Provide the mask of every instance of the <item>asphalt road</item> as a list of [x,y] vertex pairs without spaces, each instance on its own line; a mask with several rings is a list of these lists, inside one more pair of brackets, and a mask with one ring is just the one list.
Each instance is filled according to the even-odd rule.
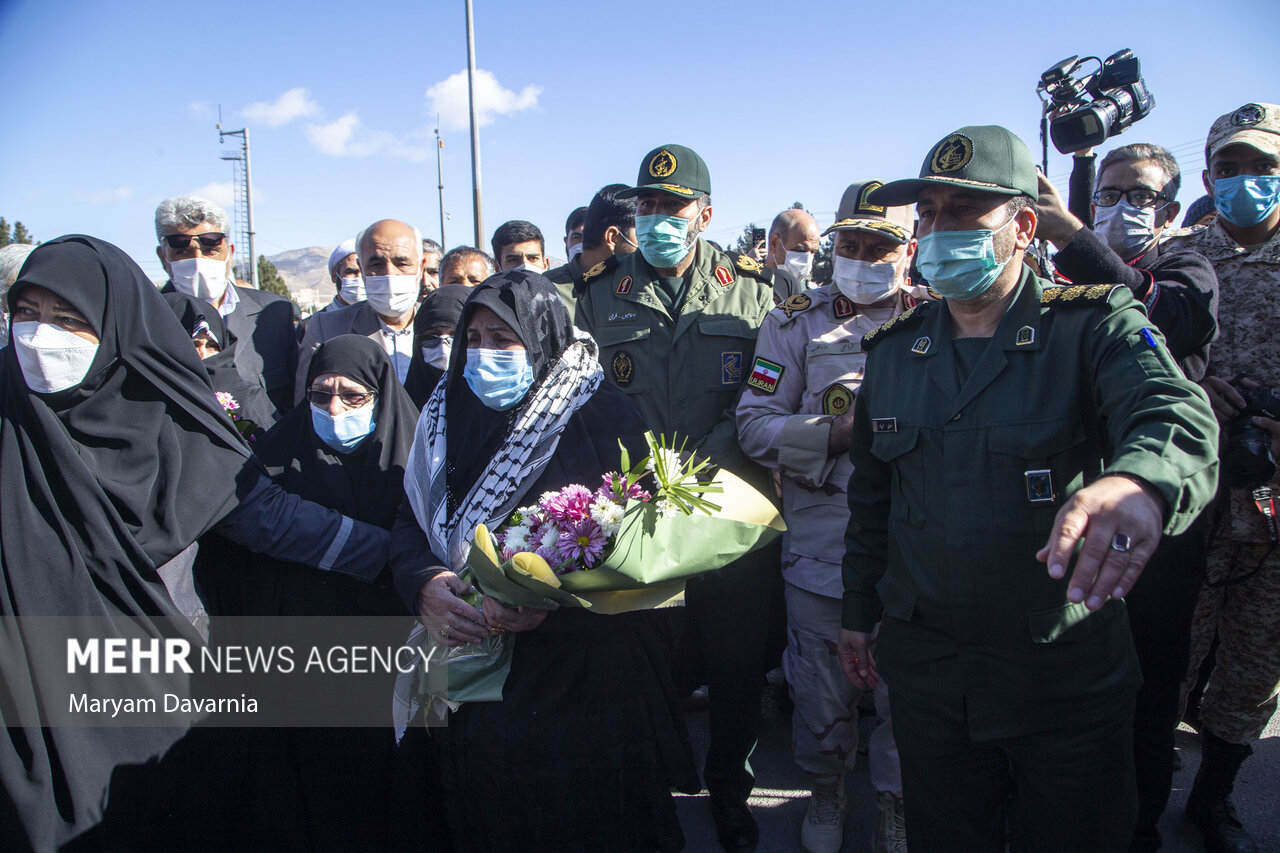
[[[761,739],[751,763],[758,781],[750,805],[761,827],[760,853],[800,851],[799,828],[808,804],[807,776],[791,761],[790,718],[779,709],[778,692],[784,688],[775,677],[766,696],[766,720]],[[1280,713],[1271,720],[1253,756],[1245,762],[1238,780],[1234,799],[1243,822],[1256,839],[1260,853],[1280,853]],[[1177,745],[1183,760],[1183,769],[1175,773],[1171,799],[1160,826],[1167,853],[1198,853],[1204,850],[1199,831],[1183,817],[1183,810],[1200,758],[1199,738],[1185,727],[1177,736]],[[869,851],[876,810],[865,755],[860,755],[855,771],[845,778],[850,809],[842,853],[865,853]],[[690,853],[720,851],[704,794],[692,796],[678,795],[678,809]],[[689,725],[695,749],[705,752],[707,714],[690,714]],[[863,719],[864,738],[874,721]]]

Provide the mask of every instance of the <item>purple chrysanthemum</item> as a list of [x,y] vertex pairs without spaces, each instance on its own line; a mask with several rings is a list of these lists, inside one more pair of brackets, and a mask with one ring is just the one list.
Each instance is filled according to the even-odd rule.
[[560,534],[557,545],[564,558],[579,561],[585,568],[591,568],[600,561],[606,541],[606,537],[600,527],[591,518],[569,524]]
[[593,497],[592,493],[583,486],[576,484],[571,484],[552,496],[541,502],[541,508],[557,521],[562,522],[574,522],[589,518],[590,505]]

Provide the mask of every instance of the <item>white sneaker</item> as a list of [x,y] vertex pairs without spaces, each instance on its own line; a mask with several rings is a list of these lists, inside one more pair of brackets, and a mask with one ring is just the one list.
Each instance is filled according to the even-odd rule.
[[843,845],[844,825],[847,812],[843,774],[827,775],[810,774],[812,790],[810,803],[801,828],[801,847],[808,853],[838,853]]
[[875,795],[878,814],[872,840],[872,850],[876,853],[908,853],[904,805],[901,798],[885,791],[880,791]]

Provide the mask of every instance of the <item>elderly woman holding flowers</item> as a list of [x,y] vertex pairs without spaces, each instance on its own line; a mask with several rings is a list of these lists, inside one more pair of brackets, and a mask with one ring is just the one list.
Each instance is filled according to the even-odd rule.
[[452,647],[481,641],[500,631],[515,645],[501,701],[464,703],[441,728],[411,727],[401,745],[400,816],[425,811],[424,801],[440,811],[445,827],[420,828],[415,845],[428,848],[445,828],[455,850],[680,850],[684,842],[669,789],[697,787],[696,773],[672,683],[664,615],[651,611],[598,616],[588,610],[509,608],[486,596],[478,609],[462,599],[473,591],[461,576],[478,523],[497,529],[519,509],[539,505],[539,496],[560,492],[545,510],[560,515],[555,526],[520,517],[507,533],[551,556],[569,555],[586,563],[602,549],[612,512],[592,489],[621,464],[620,440],[636,457],[645,455],[641,414],[623,393],[603,384],[594,340],[574,329],[552,283],[524,270],[498,274],[477,287],[464,306],[447,372],[423,411],[406,473],[406,500],[392,534],[392,566],[399,595],[439,642]]

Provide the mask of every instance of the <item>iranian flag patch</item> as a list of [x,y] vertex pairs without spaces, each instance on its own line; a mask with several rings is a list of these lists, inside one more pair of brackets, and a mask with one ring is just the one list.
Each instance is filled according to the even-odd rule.
[[776,390],[780,378],[784,370],[783,366],[756,356],[750,376],[747,380],[747,384],[768,394],[773,394]]

